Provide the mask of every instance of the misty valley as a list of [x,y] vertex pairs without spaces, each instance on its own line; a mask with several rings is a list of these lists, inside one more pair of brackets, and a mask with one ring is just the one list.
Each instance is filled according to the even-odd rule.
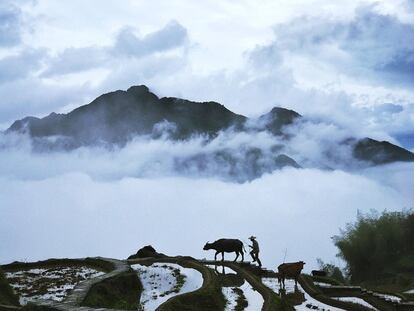
[[412,311],[414,305],[414,0],[244,0],[196,1],[188,0],[114,1],[92,0],[0,0],[0,311]]
[[[292,110],[276,107],[262,116],[251,118],[236,114],[215,102],[200,103],[176,98],[159,98],[145,86],[134,86],[125,91],[117,91],[102,95],[90,103],[65,114],[52,113],[43,118],[29,117],[15,121],[0,137],[2,188],[11,191],[5,197],[7,206],[20,206],[8,211],[9,219],[17,224],[12,230],[31,232],[31,246],[25,243],[23,249],[14,248],[10,239],[10,259],[30,257],[2,266],[1,283],[4,293],[0,297],[7,310],[19,307],[31,310],[73,310],[78,308],[134,310],[410,310],[414,282],[412,250],[412,213],[372,213],[372,207],[389,207],[407,204],[391,186],[408,178],[401,168],[413,169],[414,153],[386,141],[354,136],[339,125],[306,117]],[[249,243],[243,238],[235,262],[210,257],[200,249],[203,239],[225,236],[246,236],[254,232],[259,238],[264,265],[251,262],[245,249]],[[169,255],[159,253],[151,246],[146,246],[126,260],[113,259],[125,255],[130,244],[145,241],[166,250]],[[106,256],[82,259],[33,260],[46,257],[87,255]],[[287,258],[305,260],[298,270],[288,270],[298,263],[285,264]],[[357,222],[353,211],[349,206],[358,207]],[[25,197],[15,196],[23,186]],[[21,222],[21,212],[31,223]],[[336,252],[343,262],[332,260]],[[83,203],[71,203],[82,196]],[[58,246],[64,240],[65,247]]]
[[[257,118],[248,118],[232,112],[219,103],[211,102],[200,103],[176,98],[159,98],[145,86],[134,86],[125,91],[117,91],[102,95],[87,105],[82,106],[66,114],[53,113],[43,118],[28,117],[14,122],[2,135],[0,143],[1,151],[6,154],[22,149],[30,154],[28,161],[46,158],[45,154],[59,161],[69,158],[74,158],[69,165],[74,166],[68,170],[85,170],[94,175],[98,173],[84,161],[76,159],[87,157],[111,167],[112,158],[116,158],[122,164],[108,169],[113,178],[181,175],[199,178],[218,178],[222,180],[240,182],[250,181],[283,168],[313,168],[325,170],[341,169],[347,171],[353,171],[390,163],[414,161],[414,153],[386,141],[379,141],[366,137],[354,137],[344,129],[334,124],[308,119],[294,111],[278,107]],[[123,171],[122,165],[126,165],[130,171]]]

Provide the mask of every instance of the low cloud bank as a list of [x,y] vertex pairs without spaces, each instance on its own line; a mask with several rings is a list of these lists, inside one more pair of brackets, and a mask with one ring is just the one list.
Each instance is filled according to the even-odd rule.
[[[139,36],[130,28],[122,28],[112,39],[112,45],[65,48],[52,55],[49,47],[31,48],[21,45],[23,25],[21,9],[0,5],[7,22],[0,25],[7,35],[0,45],[17,48],[0,58],[0,66],[5,73],[0,74],[0,122],[4,129],[14,120],[28,114],[41,115],[52,111],[66,111],[104,92],[140,83],[153,86],[159,95],[171,95],[198,100],[215,100],[240,113],[255,115],[280,105],[294,109],[306,116],[334,121],[347,129],[325,122],[296,124],[286,131],[296,134],[284,147],[279,140],[265,132],[236,133],[224,132],[210,142],[198,137],[186,142],[172,142],[166,137],[140,137],[123,148],[80,148],[71,152],[33,153],[30,141],[21,136],[0,135],[0,262],[44,259],[50,257],[78,257],[98,255],[123,258],[150,243],[162,252],[212,258],[212,254],[201,251],[204,243],[224,236],[241,238],[245,241],[253,233],[261,244],[264,265],[273,267],[282,261],[287,250],[286,260],[306,260],[308,270],[315,266],[317,257],[332,261],[336,252],[330,237],[348,222],[354,220],[358,211],[413,208],[414,165],[407,163],[370,168],[362,167],[352,159],[350,147],[337,143],[350,136],[366,135],[378,139],[392,139],[391,135],[411,133],[414,113],[412,86],[413,49],[411,45],[414,28],[391,16],[381,14],[370,8],[357,11],[353,20],[338,22],[319,18],[287,22],[275,28],[275,39],[248,52],[237,70],[224,67],[218,70],[199,70],[199,67],[221,68],[213,63],[196,61],[199,52],[210,60],[215,58],[201,51],[217,51],[206,45],[195,46],[190,30],[175,21],[145,36]],[[253,181],[246,167],[246,156],[252,148],[260,151],[261,166],[268,168],[275,150],[296,160],[304,169],[286,168],[280,171],[267,170]],[[231,154],[235,164],[231,167],[216,159],[223,151]],[[241,176],[244,183],[229,182],[232,171]],[[375,53],[366,62],[367,45]],[[90,54],[95,61],[84,63]],[[382,25],[388,25],[384,38]],[[314,32],[309,35],[309,24]]]
[[33,151],[32,145],[33,141],[22,135],[8,135],[0,136],[0,153],[3,160],[0,164],[0,175],[14,177],[21,179],[42,179],[58,175],[74,172],[82,172],[98,180],[115,180],[127,177],[150,178],[177,176],[186,176],[194,178],[211,177],[234,181],[244,181],[253,179],[257,177],[254,172],[250,172],[252,163],[246,160],[245,156],[252,150],[260,153],[261,159],[257,159],[266,171],[271,173],[270,161],[274,157],[273,148],[280,145],[280,141],[268,133],[243,133],[223,132],[214,140],[208,141],[202,136],[186,141],[173,141],[164,136],[154,138],[147,136],[139,136],[122,148],[113,146],[89,147],[78,148],[72,151],[39,152]]
[[[414,164],[397,164],[366,169],[351,173],[338,170],[301,169],[287,168],[245,183],[234,183],[195,174],[180,176],[168,170],[167,154],[174,153],[181,155],[199,150],[202,142],[173,143],[165,140],[137,141],[123,149],[110,152],[105,149],[81,149],[71,153],[33,153],[18,140],[7,142],[9,148],[2,148],[0,171],[0,195],[2,203],[0,222],[0,262],[4,263],[16,260],[36,260],[51,257],[109,256],[124,258],[143,245],[151,244],[161,251],[173,255],[179,254],[211,258],[213,254],[202,252],[203,243],[222,237],[238,237],[246,241],[251,234],[258,236],[262,249],[263,263],[271,268],[282,262],[287,248],[286,260],[306,260],[308,269],[316,268],[316,258],[338,262],[331,237],[349,222],[354,220],[358,211],[366,212],[370,210],[400,210],[412,207],[414,182],[411,177],[414,172]],[[243,136],[228,141],[229,145],[240,146]],[[256,137],[256,145],[265,144],[266,138]],[[208,145],[204,148],[214,150],[214,146]]]
[[275,136],[261,127],[260,121],[254,120],[248,122],[246,131],[237,132],[232,129],[220,132],[213,140],[203,136],[195,136],[188,140],[180,141],[170,139],[170,131],[174,131],[174,125],[169,123],[167,130],[165,122],[155,125],[152,135],[137,136],[124,146],[104,145],[77,148],[71,151],[65,151],[59,148],[50,152],[50,148],[66,144],[67,138],[61,137],[31,138],[18,134],[0,134],[0,154],[2,158],[0,165],[0,175],[28,179],[41,179],[74,172],[82,172],[97,180],[115,180],[127,177],[150,178],[178,176],[196,178],[215,178],[226,181],[243,182],[252,180],[286,166],[310,168],[354,170],[368,165],[354,158],[352,153],[353,147],[352,143],[343,143],[354,134],[336,125],[319,121],[299,121],[284,128],[284,136]]
[[[182,161],[201,153],[212,155],[224,150],[236,158],[236,167],[242,174],[246,169],[242,161],[248,148],[260,149],[264,160],[270,158],[270,152],[282,144],[277,138],[264,131],[243,133],[223,132],[215,139],[208,142],[201,137],[182,142],[170,141],[167,136],[137,138],[123,148],[80,148],[70,152],[33,152],[30,140],[22,136],[4,135],[0,137],[0,202],[0,263],[16,260],[35,260],[53,257],[78,257],[99,255],[124,258],[144,245],[151,244],[161,251],[173,255],[189,255],[199,258],[212,258],[213,254],[202,251],[203,243],[223,237],[237,237],[247,242],[247,237],[253,234],[257,236],[261,244],[263,261],[266,266],[273,268],[282,261],[287,250],[286,261],[305,260],[309,270],[316,267],[316,257],[341,264],[335,256],[336,250],[331,240],[347,223],[355,220],[358,211],[383,210],[393,211],[413,208],[414,164],[408,163],[357,169],[351,165],[338,165],[330,153],[334,151],[346,160],[350,150],[338,150],[336,143],[346,137],[345,132],[333,125],[309,123],[294,124],[293,129],[300,130],[280,152],[288,154],[305,166],[301,169],[289,168],[265,173],[260,177],[241,183],[229,182],[227,167],[211,155],[201,159],[202,169],[197,164],[183,169],[176,168],[177,159]],[[320,170],[323,163],[335,169]]]
[[128,178],[109,182],[95,181],[83,173],[66,174],[35,181],[15,179],[0,177],[2,204],[0,223],[0,261],[4,263],[15,260],[35,260],[51,257],[108,256],[124,258],[144,245],[151,244],[161,251],[174,255],[189,255],[199,258],[212,258],[213,253],[202,252],[203,243],[222,237],[236,237],[247,241],[247,237],[254,233],[261,243],[264,266],[273,267],[282,262],[287,248],[286,261],[302,259],[308,262],[307,269],[315,268],[317,257],[335,261],[336,251],[330,238],[339,232],[339,228],[354,220],[358,210],[365,212],[371,209],[384,210],[402,210],[411,201],[391,185],[385,185],[368,178],[339,171],[330,171],[286,169],[245,184],[228,183],[209,179],[169,178],[146,179]]

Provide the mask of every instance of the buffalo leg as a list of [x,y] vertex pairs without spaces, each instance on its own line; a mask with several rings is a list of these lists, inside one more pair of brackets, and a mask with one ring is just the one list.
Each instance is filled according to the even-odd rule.
[[245,261],[244,260],[244,253],[242,250],[241,253],[242,257],[241,262]]
[[280,275],[278,276],[279,286],[284,289],[285,287],[285,283],[284,276]]
[[216,251],[215,255],[214,259],[215,257],[215,261],[217,261],[217,256],[219,252],[217,251]]
[[236,262],[239,256],[239,252],[236,252],[236,259],[235,257],[234,262]]
[[224,261],[224,252],[222,252],[222,261]]

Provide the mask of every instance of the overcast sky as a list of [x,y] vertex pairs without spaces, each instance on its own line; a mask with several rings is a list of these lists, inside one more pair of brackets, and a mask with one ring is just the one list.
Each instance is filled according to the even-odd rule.
[[[44,116],[52,112],[67,112],[92,100],[103,93],[145,83],[157,96],[175,96],[198,101],[216,100],[235,112],[249,116],[258,116],[276,106],[291,108],[305,116],[322,122],[304,124],[289,145],[296,160],[306,157],[316,163],[328,164],[323,156],[332,144],[352,135],[386,139],[414,151],[414,2],[410,0],[353,0],[343,1],[321,0],[225,0],[215,1],[155,0],[151,1],[67,0],[0,0],[0,131],[8,128],[13,121],[29,115]],[[357,212],[413,209],[414,165],[401,163],[356,171],[317,169],[313,166],[273,172],[253,181],[239,184],[196,175],[184,176],[169,169],[172,157],[230,146],[234,152],[246,144],[268,149],[273,136],[241,134],[230,139],[224,135],[207,145],[196,140],[176,143],[170,141],[137,139],[120,150],[81,148],[72,152],[33,153],[26,138],[0,134],[0,262],[43,259],[49,257],[100,255],[122,258],[151,243],[165,253],[212,257],[200,249],[206,241],[225,236],[245,239],[252,234],[257,235],[262,246],[265,266],[274,267],[283,260],[287,248],[287,261],[302,260],[308,261],[307,271],[316,266],[316,257],[337,263],[331,237],[356,218]]]
[[119,2],[97,0],[81,1],[3,0],[0,5],[0,128],[5,129],[15,120],[28,115],[43,116],[53,112],[67,112],[73,108],[89,102],[104,92],[127,88],[132,85],[145,84],[159,96],[177,96],[195,100],[217,100],[234,111],[251,116],[265,112],[277,105],[292,108],[308,116],[325,117],[376,138],[393,140],[391,136],[414,131],[414,15],[414,4],[408,0],[379,1],[359,0],[334,2],[327,0],[204,1],[200,2],[179,0],[161,1],[147,1],[131,0]]

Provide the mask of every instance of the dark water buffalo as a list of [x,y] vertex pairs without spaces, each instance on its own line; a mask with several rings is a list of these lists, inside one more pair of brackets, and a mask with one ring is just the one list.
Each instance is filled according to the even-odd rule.
[[285,279],[288,278],[292,278],[295,280],[295,284],[297,287],[297,281],[300,274],[305,264],[305,262],[301,261],[297,262],[291,263],[284,263],[278,266],[278,278],[279,282],[283,287],[284,289],[285,285]]
[[312,276],[317,277],[325,277],[327,276],[327,272],[323,270],[312,270],[311,272]]
[[242,258],[241,261],[245,260],[244,259],[244,249],[243,242],[237,239],[220,239],[212,243],[207,242],[203,248],[203,250],[209,250],[211,249],[216,250],[215,256],[215,260],[217,260],[217,256],[220,252],[222,255],[222,262],[224,259],[224,252],[235,252],[237,256],[234,260],[235,261],[237,260],[240,254],[241,254]]

